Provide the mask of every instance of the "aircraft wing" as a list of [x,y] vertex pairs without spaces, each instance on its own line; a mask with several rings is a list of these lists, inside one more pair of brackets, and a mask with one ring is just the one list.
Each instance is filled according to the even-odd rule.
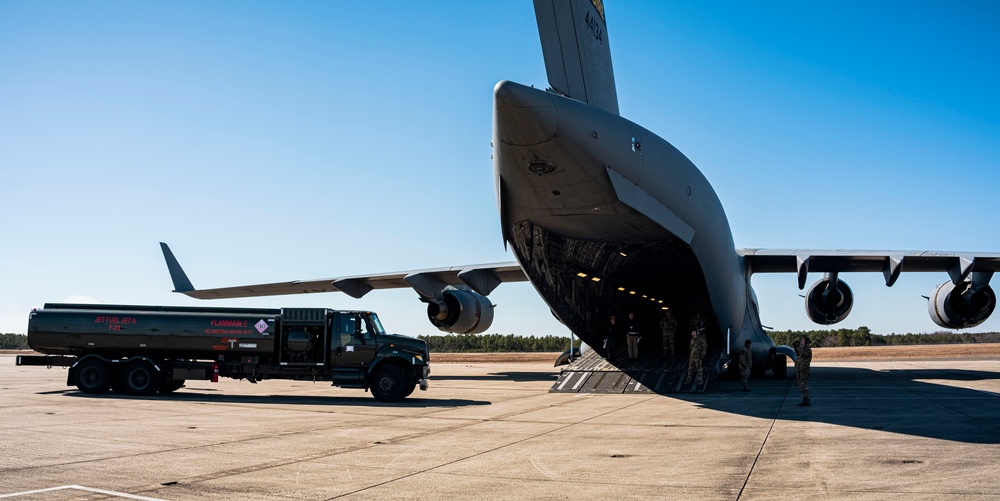
[[976,253],[893,251],[823,250],[783,249],[738,249],[737,253],[743,258],[749,273],[797,273],[799,289],[804,289],[807,272],[833,273],[846,272],[882,272],[887,286],[893,286],[901,272],[947,272],[952,281],[957,284],[972,276],[974,282],[988,283],[993,273],[1000,270],[1000,253]]
[[248,285],[208,289],[196,289],[189,280],[168,246],[161,241],[161,246],[174,286],[174,291],[199,299],[217,299],[329,292],[342,292],[358,299],[374,289],[412,288],[425,297],[432,297],[446,286],[465,286],[485,296],[503,282],[522,282],[528,280],[521,268],[516,262],[471,265],[367,275],[362,275]]

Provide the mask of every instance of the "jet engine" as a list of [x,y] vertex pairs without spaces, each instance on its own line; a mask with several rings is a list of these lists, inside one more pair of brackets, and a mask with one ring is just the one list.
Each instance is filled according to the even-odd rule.
[[494,305],[484,296],[470,290],[458,289],[445,289],[435,299],[428,300],[427,313],[430,322],[439,329],[446,332],[469,334],[480,334],[490,327],[494,316]]
[[928,301],[928,310],[932,320],[941,327],[953,329],[959,329],[977,326],[989,318],[996,306],[996,295],[990,286],[986,285],[974,287],[971,281],[964,281],[957,285],[949,281],[937,287]]
[[845,282],[834,277],[826,277],[816,282],[809,290],[806,296],[805,306],[807,314],[812,321],[819,324],[828,325],[840,322],[848,316],[853,306],[853,292]]

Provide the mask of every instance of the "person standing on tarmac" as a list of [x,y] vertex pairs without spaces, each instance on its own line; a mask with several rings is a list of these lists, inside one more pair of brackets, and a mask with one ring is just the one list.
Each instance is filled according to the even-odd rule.
[[634,313],[630,312],[628,315],[628,321],[626,326],[628,357],[630,359],[638,359],[638,343],[640,339],[640,334]]
[[750,391],[748,385],[752,364],[752,353],[750,349],[751,345],[751,341],[747,339],[744,346],[740,351],[738,361],[741,377],[741,382],[743,387],[743,391]]
[[707,343],[704,332],[704,324],[700,319],[700,314],[696,314],[695,318],[692,320],[692,324],[697,326],[691,331],[690,352],[689,363],[687,376],[683,384],[690,384],[692,379],[695,378],[696,385],[700,386],[703,381],[703,374],[702,365],[707,349]]
[[675,351],[674,345],[678,323],[669,310],[665,310],[663,317],[660,323],[660,327],[663,335],[663,349],[665,357],[671,357],[674,355]]
[[810,373],[810,368],[812,353],[810,346],[810,341],[808,337],[803,337],[799,340],[795,342],[794,348],[796,353],[795,368],[797,381],[802,397],[802,402],[797,406],[810,406],[811,404],[809,393],[808,381]]
[[619,328],[616,325],[616,319],[615,315],[611,315],[609,321],[610,323],[605,341],[606,359],[610,362],[614,361],[617,344],[616,340]]

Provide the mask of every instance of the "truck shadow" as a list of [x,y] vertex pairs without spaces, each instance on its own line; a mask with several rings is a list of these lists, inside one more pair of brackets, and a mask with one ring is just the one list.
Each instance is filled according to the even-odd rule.
[[419,398],[411,396],[394,403],[380,402],[369,396],[365,397],[275,395],[238,395],[215,393],[201,393],[201,389],[187,391],[183,389],[168,395],[136,396],[112,392],[101,395],[89,395],[78,391],[70,390],[64,392],[67,397],[81,398],[162,401],[175,401],[228,404],[284,405],[346,406],[367,407],[378,406],[412,408],[439,408],[491,405],[492,402],[484,400]]
[[896,369],[880,370],[840,367],[813,367],[810,379],[811,407],[799,407],[800,394],[792,371],[787,379],[777,380],[770,378],[751,380],[751,392],[742,392],[738,381],[721,378],[712,383],[705,393],[682,394],[672,393],[670,397],[691,402],[708,409],[754,417],[784,421],[814,422],[974,444],[1000,444],[1000,427],[996,423],[996,416],[1000,415],[1000,394],[965,386],[1000,379],[1000,374],[985,371],[954,369]]

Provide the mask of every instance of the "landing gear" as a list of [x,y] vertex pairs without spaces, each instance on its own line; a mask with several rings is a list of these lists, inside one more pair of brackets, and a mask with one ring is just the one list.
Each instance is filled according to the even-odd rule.
[[731,355],[727,367],[727,378],[734,380],[739,380],[741,375],[740,373],[738,355]]
[[787,359],[786,355],[782,354],[775,354],[772,364],[772,373],[776,379],[785,379],[787,374]]

